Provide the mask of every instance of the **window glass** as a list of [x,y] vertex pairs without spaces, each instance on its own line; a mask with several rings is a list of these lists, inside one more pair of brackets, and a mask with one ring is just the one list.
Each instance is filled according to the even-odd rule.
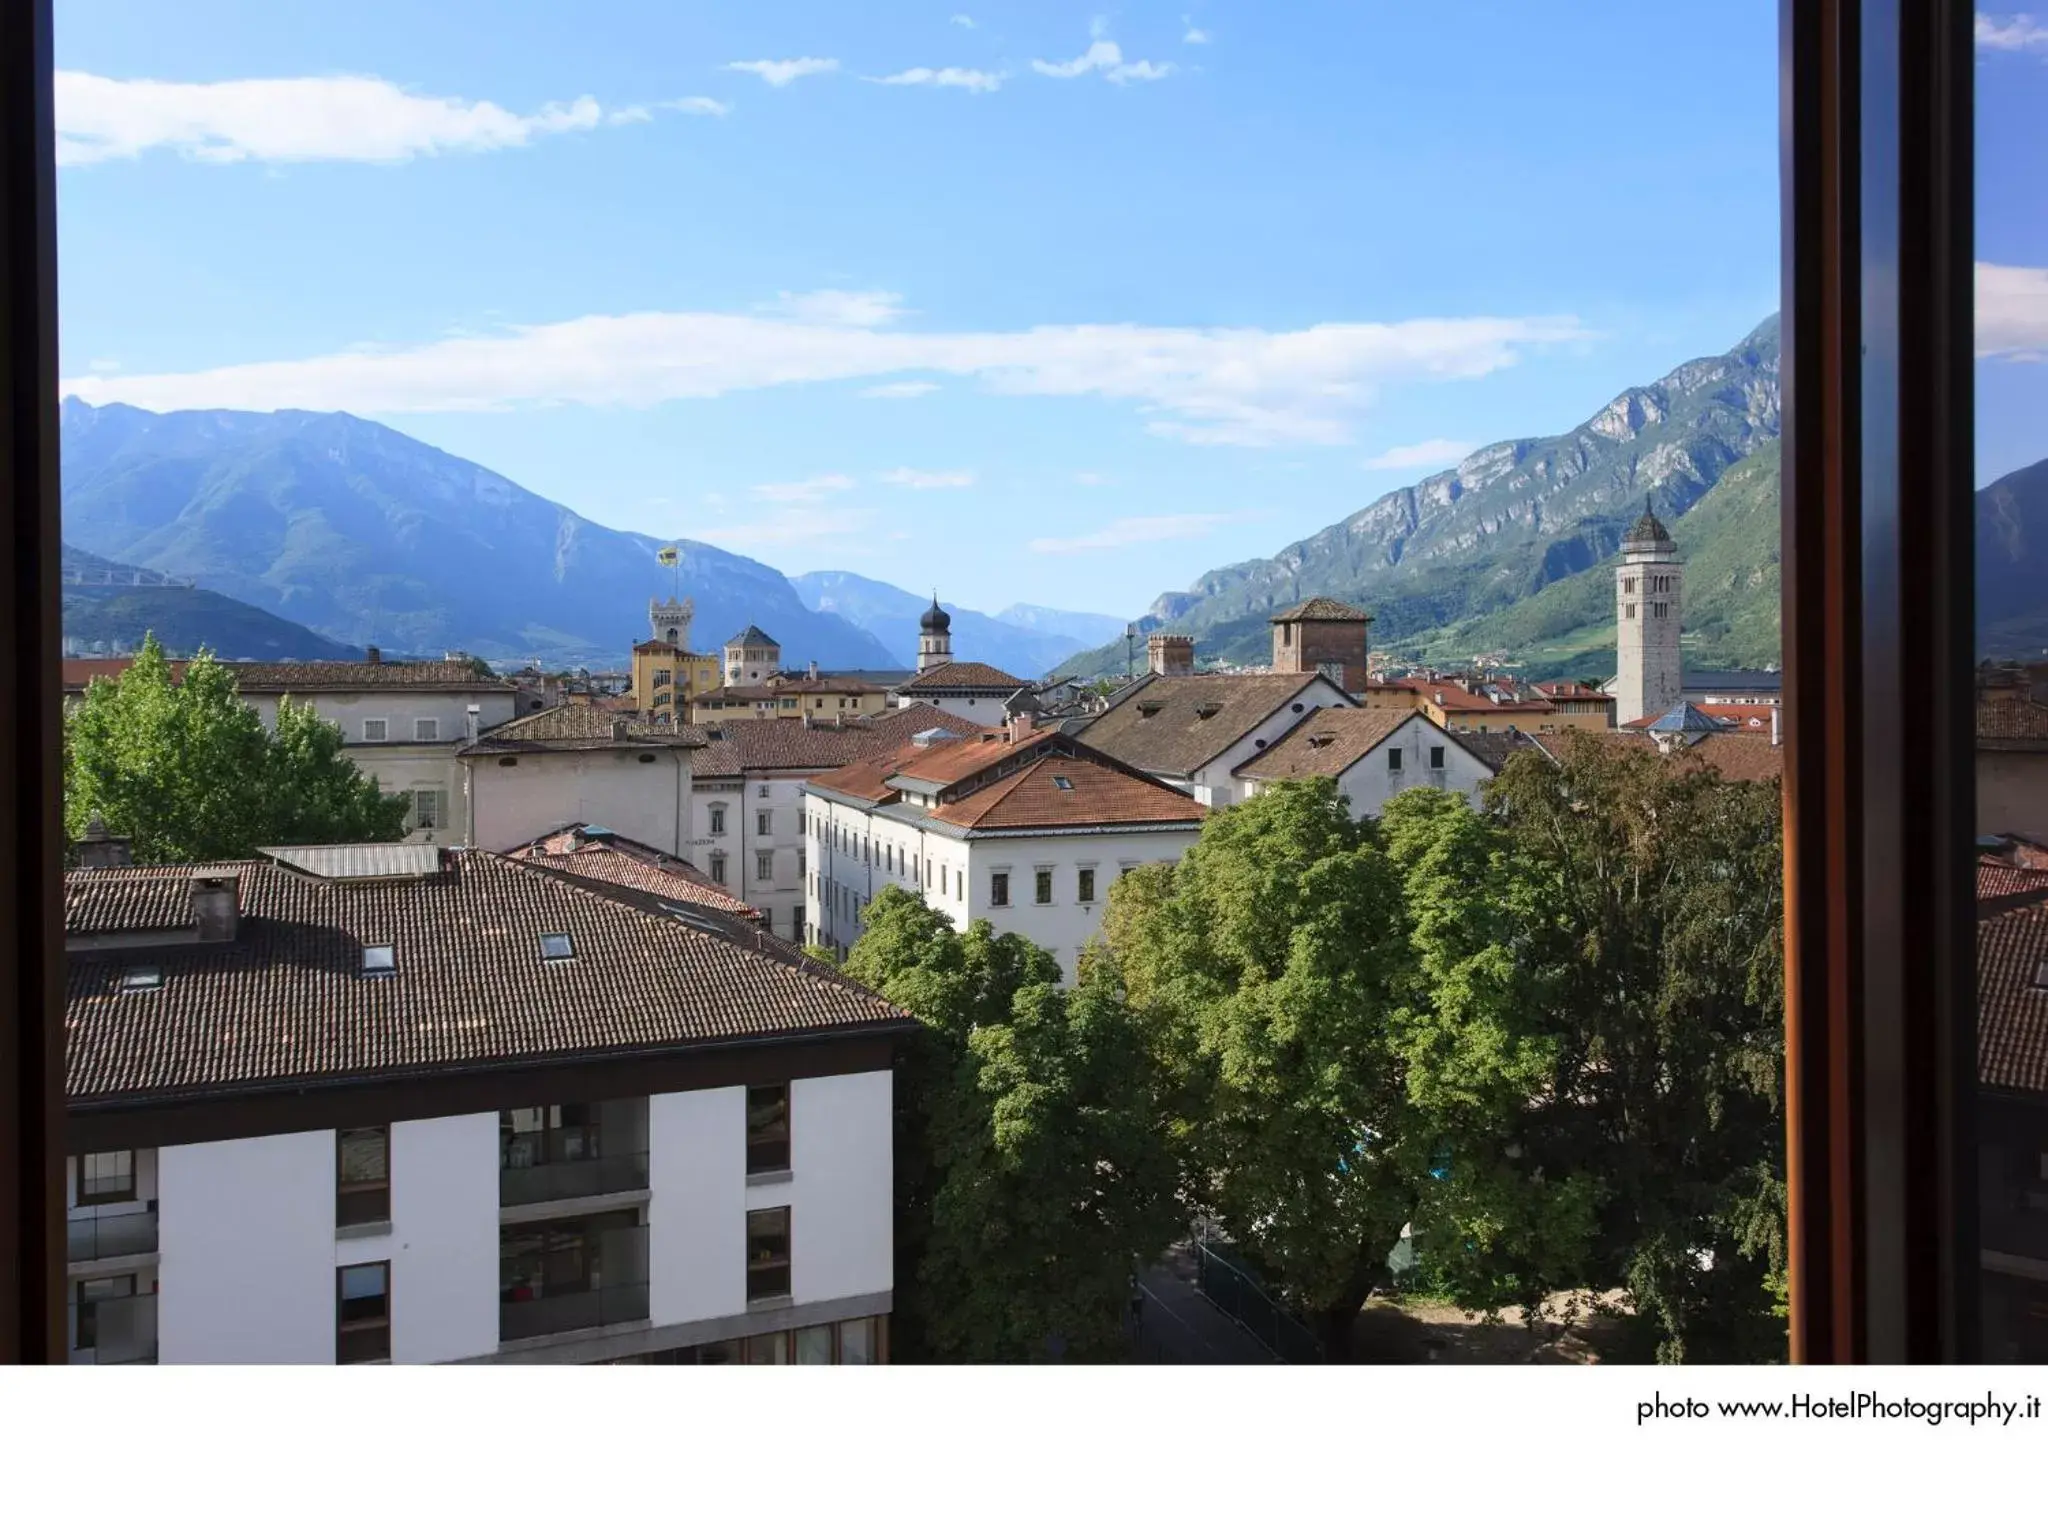
[[113,1203],[135,1199],[135,1153],[124,1150],[114,1152],[90,1153],[80,1157],[77,1203],[81,1205]]
[[746,1363],[753,1365],[786,1364],[789,1359],[789,1335],[779,1332],[749,1338],[746,1342]]
[[389,1135],[387,1127],[345,1129],[337,1132],[337,1186],[336,1225],[345,1226],[389,1220]]
[[1089,867],[1077,871],[1077,900],[1085,904],[1095,901],[1095,871]]
[[874,1319],[866,1318],[839,1323],[840,1364],[865,1365],[874,1363]]
[[834,1331],[830,1324],[797,1330],[795,1334],[795,1346],[794,1363],[801,1365],[828,1365],[833,1363],[833,1343]]
[[747,1293],[749,1302],[788,1297],[791,1293],[790,1207],[748,1211],[746,1218],[747,1242]]
[[1049,904],[1053,901],[1052,882],[1053,878],[1051,870],[1039,870],[1035,872],[1034,887],[1034,899],[1036,904]]
[[991,875],[991,905],[998,907],[1003,907],[1009,905],[1009,872],[999,871]]
[[337,1325],[336,1358],[340,1364],[387,1359],[389,1355],[390,1325],[389,1268],[387,1262],[341,1267],[337,1273]]
[[750,1175],[788,1170],[790,1166],[790,1090],[787,1084],[751,1087],[747,1091],[747,1171]]

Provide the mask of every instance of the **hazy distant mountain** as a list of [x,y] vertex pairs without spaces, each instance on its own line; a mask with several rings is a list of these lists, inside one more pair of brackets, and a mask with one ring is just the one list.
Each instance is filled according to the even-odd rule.
[[[63,405],[62,461],[64,537],[88,552],[189,579],[352,644],[431,654],[454,648],[492,659],[538,658],[560,664],[618,662],[647,631],[646,603],[677,579],[654,560],[661,540],[601,527],[490,472],[378,424],[339,413],[202,411],[159,415],[118,404],[95,408],[73,398]],[[874,637],[836,615],[810,611],[779,571],[707,545],[681,542],[680,587],[697,605],[693,642],[711,648],[753,623],[777,638],[792,665],[886,667],[896,659]]]
[[[1147,631],[1167,624],[1197,637],[1199,654],[1252,662],[1270,654],[1267,615],[1316,594],[1361,603],[1376,615],[1374,643],[1393,645],[1510,608],[1613,558],[1622,531],[1648,501],[1673,529],[1728,470],[1779,436],[1779,322],[1772,316],[1728,353],[1687,362],[1653,384],[1628,388],[1572,431],[1556,436],[1500,442],[1478,450],[1454,468],[1389,495],[1274,556],[1208,572],[1186,590],[1163,594],[1139,623]],[[1116,643],[1068,663],[1086,670],[1122,670],[1122,646]]]
[[[1037,678],[1061,660],[1108,632],[1121,633],[1123,621],[1016,604],[996,618],[946,601],[940,593],[941,604],[951,617],[950,635],[955,658],[983,662],[1022,677]],[[805,603],[817,611],[837,615],[861,627],[887,647],[903,666],[915,664],[920,618],[933,601],[931,593],[919,594],[848,571],[819,571],[795,577],[791,582]],[[1057,620],[1073,620],[1071,627],[1054,627]],[[1009,616],[1021,613],[1035,622],[1023,622]]]
[[998,621],[1042,635],[1071,638],[1081,645],[1097,646],[1123,635],[1127,621],[1110,615],[1068,611],[1022,603],[1013,603],[994,616]]
[[225,659],[270,661],[344,659],[360,656],[357,650],[257,608],[197,586],[166,585],[158,573],[102,559],[66,545],[62,547],[62,592],[63,633],[67,645],[87,654],[132,652],[152,632],[170,655],[189,656],[204,648]]

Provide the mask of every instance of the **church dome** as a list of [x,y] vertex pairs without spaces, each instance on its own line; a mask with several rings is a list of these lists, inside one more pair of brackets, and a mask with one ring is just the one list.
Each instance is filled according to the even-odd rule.
[[921,632],[928,634],[944,634],[950,631],[950,617],[939,605],[935,596],[932,605],[922,616],[920,622]]

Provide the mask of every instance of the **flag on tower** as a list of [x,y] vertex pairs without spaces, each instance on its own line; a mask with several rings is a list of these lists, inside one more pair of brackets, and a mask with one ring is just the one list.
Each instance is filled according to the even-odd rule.
[[659,549],[657,553],[658,562],[663,566],[674,567],[679,563],[679,548],[674,545],[668,545]]

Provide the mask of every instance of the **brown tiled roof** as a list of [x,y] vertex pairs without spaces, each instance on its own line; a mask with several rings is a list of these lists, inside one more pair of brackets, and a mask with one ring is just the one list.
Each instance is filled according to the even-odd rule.
[[[709,1043],[887,1026],[902,1019],[900,1009],[820,968],[805,968],[497,854],[451,850],[440,873],[416,880],[353,884],[317,881],[265,863],[238,864],[243,918],[234,941],[137,951],[81,951],[68,956],[67,1085],[74,1100],[247,1090],[333,1079],[680,1048]],[[135,872],[72,872],[66,887],[111,885],[115,908],[140,881]],[[116,983],[139,953],[163,972],[160,987],[121,994]],[[360,968],[364,944],[394,945],[396,972],[367,978]],[[542,933],[570,934],[576,958],[550,964],[539,957]],[[137,893],[124,927],[154,922],[154,898]],[[104,914],[108,900],[76,897]],[[152,871],[190,878],[191,870]]]
[[2026,699],[2003,698],[1980,700],[1977,705],[1977,742],[1996,747],[2048,749],[2048,706]]
[[[61,663],[61,685],[65,692],[83,692],[92,681],[99,679],[113,680],[123,674],[132,663],[133,657],[91,659],[64,659]],[[181,683],[187,663],[183,660],[169,660],[168,665],[173,683]]]
[[1050,755],[932,812],[932,820],[976,830],[1189,823],[1200,820],[1207,811],[1188,794],[1096,760]]
[[979,727],[936,706],[920,703],[870,717],[850,718],[842,724],[808,723],[799,719],[718,721],[703,728],[710,744],[693,755],[692,772],[697,778],[736,777],[746,772],[835,768],[908,742],[912,736],[928,729],[944,729],[964,738],[978,733]]
[[[1321,674],[1270,673],[1229,675],[1153,676],[1125,692],[1118,702],[1079,731],[1079,740],[1145,772],[1189,776],[1240,740],[1318,680]],[[1275,740],[1285,725],[1275,725]]]
[[[678,748],[703,747],[705,733],[693,726],[658,727],[647,725],[616,710],[581,702],[574,702],[535,712],[495,728],[459,750],[465,755],[533,751],[590,751],[632,745]],[[624,737],[615,734],[614,726],[624,728]]]
[[1536,752],[1547,757],[1551,755],[1539,739],[1510,726],[1500,731],[1477,731],[1452,729],[1447,733],[1497,775],[1512,756],[1524,752]]
[[1540,697],[1502,703],[1468,690],[1454,681],[1409,677],[1390,679],[1387,683],[1369,685],[1368,693],[1380,689],[1399,689],[1414,695],[1419,701],[1425,698],[1446,711],[1469,712],[1510,711],[1526,713],[1554,713],[1555,705],[1547,698]]
[[1239,776],[1256,779],[1287,780],[1338,775],[1363,758],[1408,720],[1419,717],[1418,711],[1390,708],[1320,708],[1310,711],[1279,740],[1236,770]]
[[1685,757],[1711,764],[1725,779],[1737,781],[1762,781],[1780,777],[1784,757],[1781,748],[1771,746],[1768,735],[1745,731],[1732,731],[1708,736],[1682,751]]
[[1724,704],[1710,703],[1693,706],[1701,713],[1714,720],[1725,723],[1737,730],[1769,733],[1771,726],[1771,707],[1766,705]]
[[1272,615],[1268,622],[1315,621],[1370,622],[1370,614],[1330,598],[1318,596],[1311,598]]
[[1987,857],[1980,857],[1977,867],[1976,890],[1980,916],[1986,915],[1987,904],[1997,910],[2048,898],[2048,869],[2022,867]]
[[508,680],[478,678],[467,662],[375,662],[229,663],[243,692],[268,693],[449,691],[502,692],[514,689]]
[[969,690],[985,694],[1006,694],[1029,685],[1026,680],[1017,678],[988,665],[976,662],[959,661],[944,663],[917,674],[897,686],[897,693],[911,695],[940,689]]
[[85,935],[141,930],[170,931],[192,927],[190,892],[194,880],[238,874],[240,864],[167,867],[125,867],[97,872],[90,881],[67,880],[65,891],[65,924],[67,933]]
[[603,884],[637,890],[663,899],[757,920],[761,914],[684,861],[614,832],[577,826],[564,828],[532,842],[506,851],[508,856]]
[[1553,700],[1613,702],[1613,695],[1576,681],[1557,680],[1537,683],[1532,686],[1539,693]]
[[2048,960],[2048,905],[2035,903],[1980,921],[1977,931],[1978,1016],[1977,1026],[1979,1078],[1983,1086],[2037,1094],[2048,1093],[2048,990],[2039,985],[2042,963]]

